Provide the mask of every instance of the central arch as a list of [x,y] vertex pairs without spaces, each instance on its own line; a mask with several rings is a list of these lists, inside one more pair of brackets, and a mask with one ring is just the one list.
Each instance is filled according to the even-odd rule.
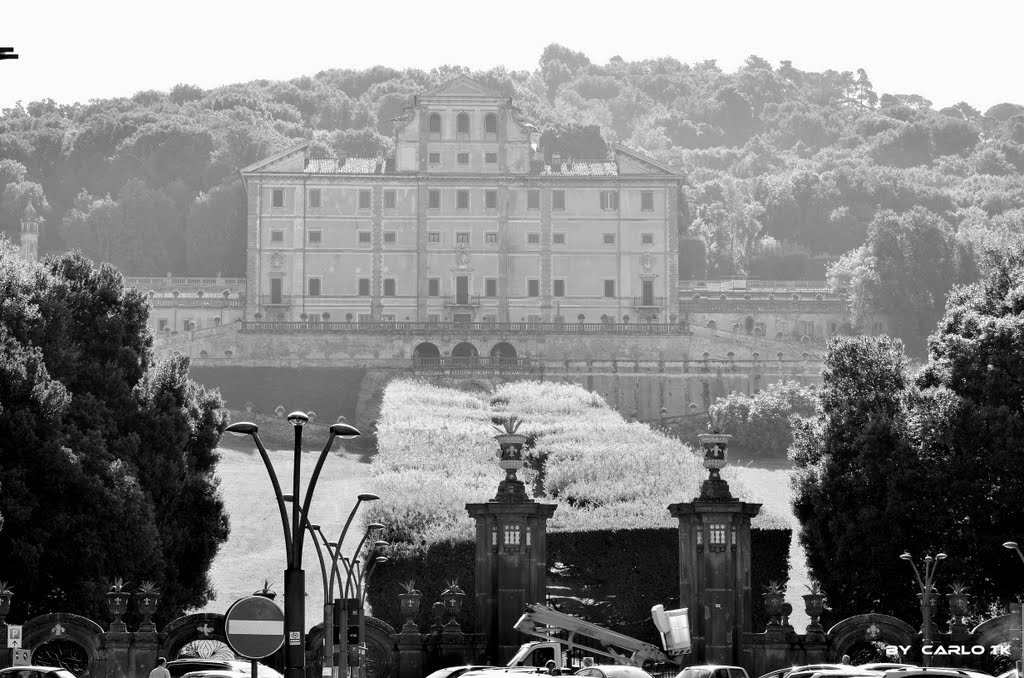
[[429,363],[430,362],[440,358],[441,356],[439,348],[434,344],[427,341],[417,344],[413,351],[413,358],[417,361],[422,361],[427,358]]
[[908,623],[889,615],[872,613],[847,618],[839,622],[827,631],[830,648],[830,661],[834,661],[860,647],[866,642],[893,645],[917,646],[917,633]]
[[457,363],[466,364],[475,363],[479,357],[479,353],[475,345],[469,342],[461,342],[453,347],[451,351],[451,355],[453,362]]
[[514,363],[518,357],[517,351],[513,345],[507,342],[503,341],[494,345],[489,352],[492,359],[500,364]]

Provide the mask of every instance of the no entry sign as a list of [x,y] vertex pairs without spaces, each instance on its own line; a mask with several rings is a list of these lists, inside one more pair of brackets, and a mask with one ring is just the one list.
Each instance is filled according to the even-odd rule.
[[274,654],[284,643],[284,616],[282,611],[272,600],[259,596],[250,596],[235,601],[228,609],[225,616],[225,633],[228,644],[235,652],[244,657],[252,659],[259,659]]

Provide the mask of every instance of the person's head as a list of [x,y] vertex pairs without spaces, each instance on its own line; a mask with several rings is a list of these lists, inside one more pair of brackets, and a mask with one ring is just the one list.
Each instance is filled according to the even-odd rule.
[[582,664],[584,668],[588,668],[593,666],[594,662],[594,658],[592,657],[585,657],[583,660]]
[[160,656],[157,660],[157,666],[161,667],[165,666],[167,662],[166,658]]
[[545,665],[545,668],[549,670],[553,669],[557,666],[554,660],[548,660]]
[[844,654],[842,658],[842,664],[846,664],[847,665],[851,664],[851,658],[848,654]]

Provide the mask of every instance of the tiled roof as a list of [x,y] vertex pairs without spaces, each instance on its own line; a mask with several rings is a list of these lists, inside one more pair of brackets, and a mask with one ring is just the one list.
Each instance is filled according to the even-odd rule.
[[337,158],[310,158],[305,169],[306,173],[315,174],[377,174],[377,158],[366,158],[348,157],[343,164]]
[[571,164],[571,168],[567,162],[563,161],[558,172],[552,171],[551,165],[545,165],[544,169],[541,173],[542,176],[614,176],[618,174],[617,162],[611,160],[591,161],[584,161],[574,160]]

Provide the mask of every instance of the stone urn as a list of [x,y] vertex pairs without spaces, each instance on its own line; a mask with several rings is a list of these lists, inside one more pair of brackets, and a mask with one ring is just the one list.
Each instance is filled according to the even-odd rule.
[[951,592],[946,595],[950,610],[952,624],[961,624],[963,619],[968,614],[968,610],[970,595],[966,593],[967,587],[956,581],[951,587]]
[[402,583],[403,591],[399,596],[401,614],[406,620],[402,630],[408,630],[417,631],[415,620],[420,611],[422,596],[421,592],[415,588],[415,582],[411,580],[410,581]]
[[529,437],[517,432],[523,422],[519,417],[512,416],[503,418],[499,417],[492,420],[499,434],[494,437],[500,446],[497,454],[499,461],[499,467],[507,473],[505,479],[499,483],[498,491],[494,501],[510,503],[520,503],[529,501],[522,481],[517,478],[517,473],[524,465],[522,450]]
[[727,482],[721,478],[720,471],[727,463],[727,448],[732,436],[715,432],[697,435],[700,444],[704,451],[703,467],[709,471],[709,478],[702,483],[700,501],[733,501]]
[[808,588],[811,592],[802,596],[805,604],[805,612],[810,619],[809,628],[820,629],[820,618],[823,613],[823,605],[825,597],[820,591],[815,584]]
[[[938,608],[939,594],[933,589],[930,594],[928,604],[929,602],[930,614],[933,620]],[[917,596],[919,600],[919,607],[923,610],[923,594],[919,593]]]
[[111,629],[114,630],[116,626],[123,630],[124,625],[122,618],[127,611],[128,604],[131,594],[124,589],[125,584],[121,578],[117,578],[107,593],[108,607],[112,616]]
[[451,580],[448,584],[447,588],[441,593],[441,600],[449,617],[448,626],[458,628],[458,623],[457,618],[461,611],[466,594],[459,586],[456,580]]
[[764,601],[766,611],[769,617],[769,625],[780,625],[783,612],[783,605],[785,601],[785,596],[783,587],[775,581],[768,583],[765,592],[761,594]]
[[154,627],[152,617],[156,612],[161,594],[158,588],[151,582],[144,582],[135,594],[136,603],[140,613],[143,617],[141,627]]

